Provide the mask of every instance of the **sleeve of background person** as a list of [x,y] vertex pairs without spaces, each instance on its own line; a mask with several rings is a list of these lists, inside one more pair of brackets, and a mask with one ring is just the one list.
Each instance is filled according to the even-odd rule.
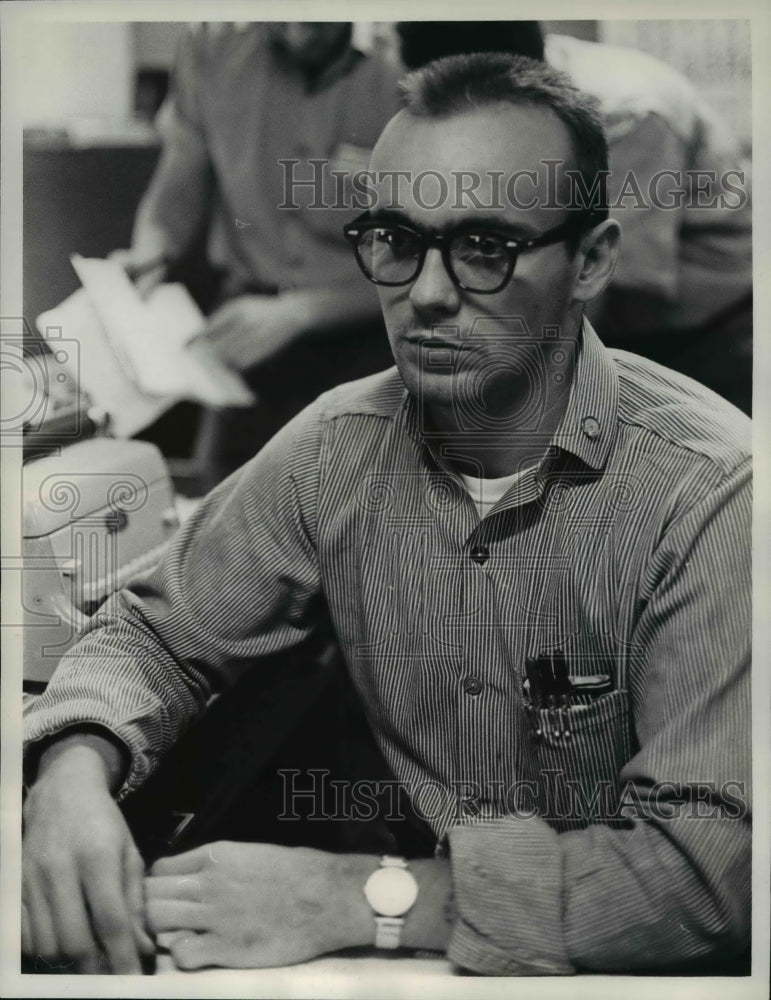
[[[672,193],[681,185],[670,177],[660,175],[664,170],[682,173],[687,164],[687,145],[666,120],[654,112],[632,119],[616,132],[612,131],[609,152],[610,176],[608,186],[611,216],[621,223],[622,231],[621,251],[611,286],[594,308],[601,310],[596,322],[627,335],[648,332],[667,326],[666,309],[678,296],[679,284],[680,230],[683,220],[683,210]],[[666,205],[673,201],[675,208],[660,208],[650,203],[652,189],[657,200]]]
[[163,255],[173,259],[185,253],[208,219],[214,182],[214,176],[197,104],[197,89],[205,83],[201,32],[187,31],[179,44],[169,94],[158,114],[156,124],[162,139],[162,149],[156,170],[137,210],[132,241],[132,251],[139,261]]
[[[750,564],[748,543],[751,508],[748,466],[726,478],[671,525],[650,557],[650,572],[656,581],[655,596],[641,612],[635,637],[643,652],[633,704],[639,750],[620,773],[620,787],[629,790],[630,813],[628,829],[597,824],[558,835],[542,818],[509,818],[451,829],[449,836],[458,919],[447,954],[459,964],[487,974],[557,974],[580,970],[629,971],[740,953],[749,941],[751,833],[748,802],[750,777]],[[705,802],[684,794],[685,805],[674,818],[641,818],[656,782],[713,782]]]
[[131,754],[131,768],[118,794],[119,799],[142,783],[192,719],[202,713],[212,693],[231,683],[250,658],[297,644],[311,633],[319,611],[319,582],[315,551],[301,510],[314,510],[315,476],[295,477],[295,462],[314,469],[319,462],[315,423],[301,416],[285,427],[247,466],[212,492],[178,533],[158,570],[114,596],[93,619],[93,628],[59,664],[55,676],[26,719],[27,753],[33,756],[36,743],[85,721],[106,728]]

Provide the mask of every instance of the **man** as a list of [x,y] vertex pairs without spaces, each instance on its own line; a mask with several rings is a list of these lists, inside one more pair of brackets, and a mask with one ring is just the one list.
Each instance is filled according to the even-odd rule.
[[613,279],[605,293],[592,304],[591,317],[606,345],[637,352],[699,380],[750,414],[752,383],[752,247],[750,177],[736,141],[689,81],[671,67],[644,52],[553,34],[543,34],[537,21],[448,22],[400,22],[398,28],[403,62],[413,69],[439,57],[473,51],[502,51],[539,58],[571,77],[576,85],[599,101],[609,141],[609,196],[612,215],[623,225],[624,244]]
[[59,671],[27,719],[31,787],[25,807],[24,945],[31,954],[67,955],[91,971],[101,955],[115,971],[137,971],[139,953],[152,945],[142,924],[141,862],[113,798],[141,784],[193,715],[255,655],[299,643],[320,624],[322,595],[384,758],[436,835],[436,856],[410,861],[256,844],[217,843],[155,863],[144,883],[146,924],[181,967],[282,965],[355,944],[443,949],[458,966],[493,975],[698,968],[744,951],[749,930],[748,420],[696,383],[642,359],[604,349],[582,314],[610,280],[617,253],[619,226],[603,211],[578,214],[553,205],[545,159],[592,179],[606,165],[606,142],[594,107],[560,74],[532,60],[489,54],[436,62],[406,81],[407,107],[386,127],[370,162],[379,200],[348,232],[363,270],[377,285],[397,369],[331,391],[293,420],[242,471],[214,491],[175,539],[160,569],[117,596]]
[[148,292],[206,231],[207,259],[218,279],[214,307],[204,331],[205,342],[223,361],[246,374],[259,399],[254,409],[206,413],[198,444],[198,457],[210,486],[246,461],[285,421],[327,387],[389,366],[390,358],[375,295],[359,275],[342,236],[340,207],[345,205],[345,182],[351,171],[365,168],[373,143],[398,106],[395,71],[374,54],[367,55],[353,42],[351,22],[277,22],[236,25],[203,25],[188,31],[180,43],[170,95],[157,117],[163,145],[160,163],[137,212],[131,251],[121,257],[130,268],[142,273],[139,290]]

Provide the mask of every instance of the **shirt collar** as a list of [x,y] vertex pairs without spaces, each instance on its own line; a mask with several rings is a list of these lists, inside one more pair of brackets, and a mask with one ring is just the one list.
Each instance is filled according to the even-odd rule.
[[614,439],[619,395],[618,378],[612,359],[588,320],[584,319],[579,350],[567,408],[551,443],[564,451],[569,452],[594,469],[600,469],[605,465]]
[[[546,453],[552,452],[556,448],[573,455],[593,469],[602,469],[606,463],[614,440],[619,396],[618,377],[611,357],[589,322],[585,318],[566,411]],[[423,446],[427,443],[421,431],[418,407],[405,388],[400,412],[406,432]]]

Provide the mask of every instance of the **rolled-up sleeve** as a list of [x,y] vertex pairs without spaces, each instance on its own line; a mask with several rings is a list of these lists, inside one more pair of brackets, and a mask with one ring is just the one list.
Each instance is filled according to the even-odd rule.
[[211,695],[233,682],[254,658],[297,645],[312,634],[319,616],[319,575],[315,549],[311,535],[317,485],[319,431],[310,408],[285,427],[260,454],[211,493],[175,537],[158,568],[113,596],[92,619],[86,635],[60,662],[47,689],[27,712],[25,738],[28,753],[41,741],[85,722],[105,727],[129,749],[132,760],[121,797],[141,784],[189,723],[203,711]]
[[630,688],[639,749],[621,770],[617,822],[595,822],[582,829],[558,833],[541,817],[510,816],[451,828],[449,841],[458,916],[449,947],[449,958],[463,966],[486,974],[552,974],[583,970],[622,971],[648,970],[743,953],[749,942],[751,830],[750,811],[750,509],[749,464],[730,474],[669,528],[651,558],[648,569],[654,585],[636,624],[633,641],[642,652]]
[[201,38],[189,31],[180,39],[169,94],[156,117],[156,125],[163,142],[159,163],[138,208],[135,224],[133,243],[141,245],[149,232],[163,237],[165,255],[175,258],[185,253],[208,219],[215,185],[215,179],[203,117],[200,110],[199,87],[205,84],[205,72],[202,66]]

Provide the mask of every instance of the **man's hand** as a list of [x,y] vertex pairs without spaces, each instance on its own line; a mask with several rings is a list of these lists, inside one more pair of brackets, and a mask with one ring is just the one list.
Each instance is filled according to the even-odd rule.
[[[373,862],[361,855],[362,861],[304,848],[290,848],[271,845],[220,842],[156,862],[145,882],[148,925],[168,947],[178,967],[186,969],[214,966],[237,968],[270,967],[295,964],[343,947],[371,943],[375,928],[361,889]],[[359,864],[363,870],[353,872],[350,866]]]
[[108,256],[110,260],[121,266],[132,280],[137,291],[141,298],[146,299],[157,286],[162,283],[168,270],[168,265],[159,253],[143,254],[133,250],[119,249],[111,252]]
[[223,363],[238,371],[245,371],[267,360],[294,341],[305,330],[310,318],[294,295],[288,293],[281,296],[255,295],[244,295],[228,301],[210,316],[206,327],[200,336],[203,346],[213,351]]
[[143,883],[144,865],[123,818],[110,793],[107,767],[98,753],[88,745],[70,745],[51,761],[33,786],[25,803],[22,884],[22,951],[31,958],[39,958],[40,972],[53,968],[82,973],[141,973],[140,955],[151,955],[155,947],[143,928]]

